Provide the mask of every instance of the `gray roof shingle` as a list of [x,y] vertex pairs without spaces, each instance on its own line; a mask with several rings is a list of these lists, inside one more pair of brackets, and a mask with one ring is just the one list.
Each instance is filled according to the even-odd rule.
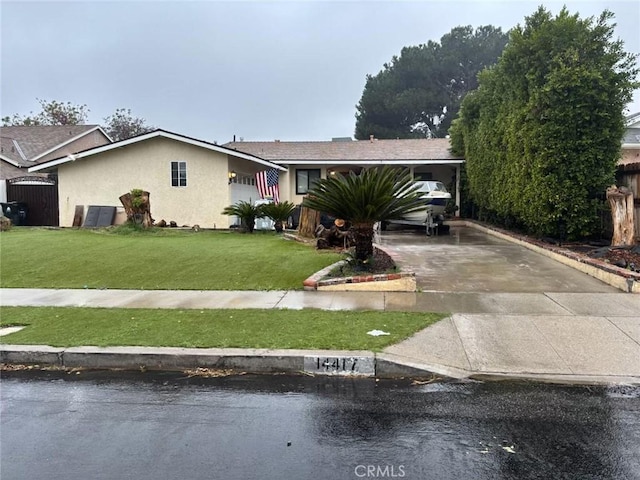
[[91,130],[95,129],[98,125],[64,125],[62,126],[6,126],[0,127],[0,153],[4,156],[18,163],[23,167],[27,167],[35,165],[33,159],[45,152],[78,136]]
[[450,143],[448,139],[413,139],[381,140],[344,141],[294,142],[275,141],[269,142],[230,142],[223,146],[242,152],[251,154],[276,163],[294,163],[298,161],[315,161],[319,162],[335,161],[346,162],[351,161],[366,162],[364,161],[398,163],[406,161],[462,160],[462,157],[453,155],[450,151]]

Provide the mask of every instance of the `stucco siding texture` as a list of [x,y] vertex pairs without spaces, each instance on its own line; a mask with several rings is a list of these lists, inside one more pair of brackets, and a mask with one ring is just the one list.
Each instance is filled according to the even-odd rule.
[[[191,145],[164,138],[154,138],[147,141],[136,143],[61,165],[58,170],[59,180],[60,226],[72,226],[75,205],[83,205],[86,213],[88,205],[121,206],[119,197],[135,188],[150,191],[151,216],[156,220],[175,221],[179,225],[199,225],[203,228],[227,228],[230,219],[220,213],[229,202],[228,175],[228,159],[226,154],[210,151]],[[186,162],[187,174],[187,187],[174,187],[171,183],[171,162]]]

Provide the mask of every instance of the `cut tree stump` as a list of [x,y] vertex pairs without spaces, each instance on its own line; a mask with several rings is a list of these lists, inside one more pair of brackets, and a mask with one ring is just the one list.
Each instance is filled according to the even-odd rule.
[[142,205],[139,207],[134,207],[132,201],[133,198],[130,192],[119,197],[119,199],[123,205],[127,217],[127,221],[136,224],[141,224],[145,229],[150,228],[153,224],[153,220],[150,213],[150,201],[149,199],[150,193],[146,191],[143,191],[142,196]]
[[303,237],[310,238],[315,238],[315,232],[317,227],[320,223],[320,212],[311,209],[306,207],[302,207],[301,210],[299,219],[298,234]]
[[613,228],[612,246],[628,246],[634,244],[634,198],[633,191],[626,187],[610,186],[606,192],[606,197],[611,208]]

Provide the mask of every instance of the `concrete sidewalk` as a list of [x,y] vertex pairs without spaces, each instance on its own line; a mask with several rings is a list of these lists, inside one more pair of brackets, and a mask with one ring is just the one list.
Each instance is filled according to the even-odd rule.
[[74,367],[190,369],[200,367],[262,372],[305,372],[309,374],[353,374],[387,376],[403,375],[424,376],[435,374],[458,379],[527,379],[553,382],[594,384],[611,383],[640,384],[640,295],[621,293],[570,293],[322,292],[296,291],[176,291],[0,289],[0,303],[4,306],[73,306],[119,308],[258,308],[351,310],[421,311],[452,312],[450,317],[377,354],[371,352],[264,350],[247,349],[115,348],[82,347],[65,349],[2,344],[0,352],[3,363],[35,363]]

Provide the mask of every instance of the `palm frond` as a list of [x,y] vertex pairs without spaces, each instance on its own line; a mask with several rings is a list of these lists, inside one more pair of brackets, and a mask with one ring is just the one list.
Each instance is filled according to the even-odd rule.
[[354,223],[373,223],[377,221],[381,221],[398,219],[411,212],[424,207],[424,201],[413,182],[409,173],[398,168],[386,166],[380,168],[374,168],[364,171],[360,176],[352,172],[345,176],[333,176],[317,181],[311,189],[308,196],[303,202],[304,206],[327,213]]

